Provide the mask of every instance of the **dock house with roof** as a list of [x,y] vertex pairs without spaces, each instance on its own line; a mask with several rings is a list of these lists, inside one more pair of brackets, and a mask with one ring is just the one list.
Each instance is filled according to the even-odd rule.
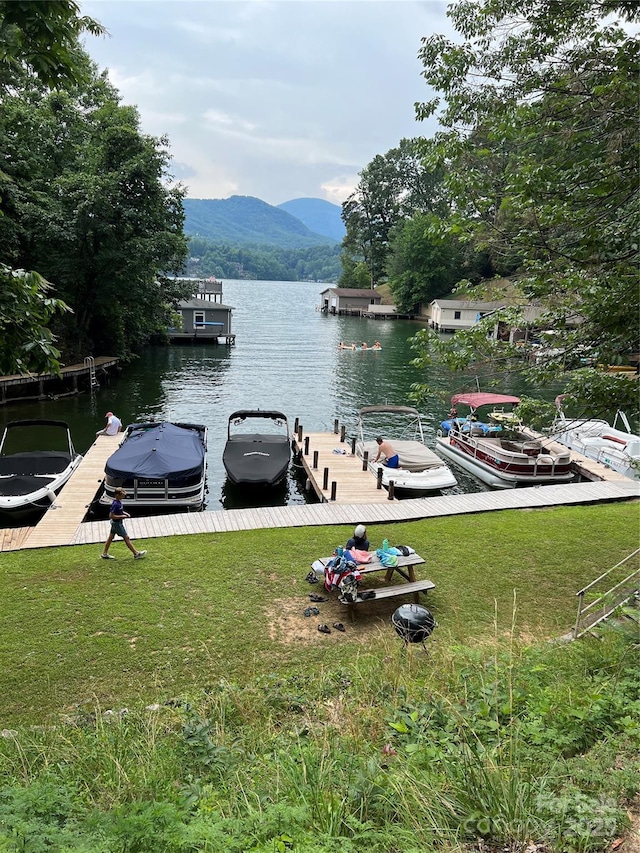
[[332,286],[321,292],[320,296],[321,300],[320,309],[323,313],[342,315],[353,315],[360,316],[371,309],[371,306],[380,305],[383,298],[373,289],[367,288],[363,289],[349,288],[343,288]]

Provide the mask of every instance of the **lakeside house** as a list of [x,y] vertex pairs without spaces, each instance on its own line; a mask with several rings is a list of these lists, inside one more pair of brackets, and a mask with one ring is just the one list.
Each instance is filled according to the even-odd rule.
[[[469,300],[453,300],[440,298],[431,301],[425,316],[428,323],[435,330],[442,333],[453,333],[457,331],[471,328],[484,318],[501,310],[512,306],[503,301],[486,302]],[[507,327],[504,323],[496,321],[492,336],[515,343],[526,338],[527,334],[525,329]],[[531,327],[544,312],[543,307],[528,304],[520,307],[523,313],[526,326]]]
[[194,280],[193,296],[189,299],[180,301],[177,308],[181,319],[181,327],[168,329],[169,342],[176,343],[208,342],[231,344],[235,343],[235,336],[232,332],[232,307],[222,303],[222,283],[213,278],[203,280]]
[[325,313],[340,315],[355,315],[359,316],[376,306],[381,304],[382,298],[374,289],[341,288],[333,286],[325,289],[320,295],[321,301],[320,310]]

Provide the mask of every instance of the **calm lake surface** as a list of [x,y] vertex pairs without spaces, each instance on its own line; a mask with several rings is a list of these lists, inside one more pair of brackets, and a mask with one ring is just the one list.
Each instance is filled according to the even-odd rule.
[[[236,334],[236,346],[152,347],[117,377],[94,393],[61,399],[7,405],[0,409],[0,426],[13,419],[52,418],[69,422],[77,451],[85,452],[104,423],[104,413],[112,409],[126,424],[143,420],[165,420],[204,423],[209,427],[207,510],[222,510],[234,507],[307,502],[303,479],[292,464],[291,475],[280,493],[254,496],[239,494],[227,485],[222,459],[229,414],[238,409],[276,409],[286,413],[292,430],[296,417],[306,431],[333,431],[334,419],[345,425],[348,439],[356,433],[357,413],[360,406],[386,403],[412,405],[409,396],[412,383],[426,381],[441,392],[420,407],[427,444],[433,448],[436,429],[448,411],[450,394],[475,387],[475,377],[456,376],[436,367],[429,376],[409,365],[412,353],[407,340],[422,327],[422,323],[328,316],[317,310],[322,283],[235,281],[223,281],[223,302],[233,307],[232,331]],[[449,493],[482,491],[487,488],[471,475],[453,467],[460,485]],[[370,345],[377,339],[382,344],[382,352],[340,351],[337,344],[366,341]],[[553,399],[553,388],[543,395],[514,379],[499,390],[506,393],[535,394]]]

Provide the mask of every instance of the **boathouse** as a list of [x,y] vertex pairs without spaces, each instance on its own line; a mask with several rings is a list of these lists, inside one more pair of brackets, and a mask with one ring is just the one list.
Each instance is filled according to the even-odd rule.
[[235,336],[232,332],[232,307],[208,298],[194,297],[181,301],[178,306],[181,320],[181,326],[168,329],[168,336],[171,343],[219,343],[234,344]]
[[353,315],[360,316],[371,309],[371,306],[380,305],[382,298],[374,289],[359,289],[330,287],[321,292],[320,296],[321,300],[320,309],[323,313],[342,315]]
[[[504,302],[484,302],[468,300],[451,300],[439,298],[432,301],[427,314],[429,325],[438,332],[448,333],[471,328],[484,318],[508,307],[515,307]],[[504,323],[497,321],[493,333],[497,337],[515,342],[525,337],[525,332],[519,328],[507,329]],[[526,326],[533,325],[543,312],[543,307],[532,305],[520,306],[523,313]]]

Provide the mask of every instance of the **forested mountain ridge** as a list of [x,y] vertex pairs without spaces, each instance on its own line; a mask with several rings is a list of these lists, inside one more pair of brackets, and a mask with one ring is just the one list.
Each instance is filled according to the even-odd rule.
[[246,196],[232,196],[227,199],[183,199],[185,216],[184,229],[186,235],[205,238],[213,242],[237,245],[269,245],[287,249],[306,248],[339,242],[336,238],[312,232],[300,219],[281,208],[272,206],[257,198]]
[[283,203],[278,206],[304,223],[312,232],[329,237],[337,241],[341,241],[345,235],[346,230],[342,217],[342,206],[317,198],[298,198]]

